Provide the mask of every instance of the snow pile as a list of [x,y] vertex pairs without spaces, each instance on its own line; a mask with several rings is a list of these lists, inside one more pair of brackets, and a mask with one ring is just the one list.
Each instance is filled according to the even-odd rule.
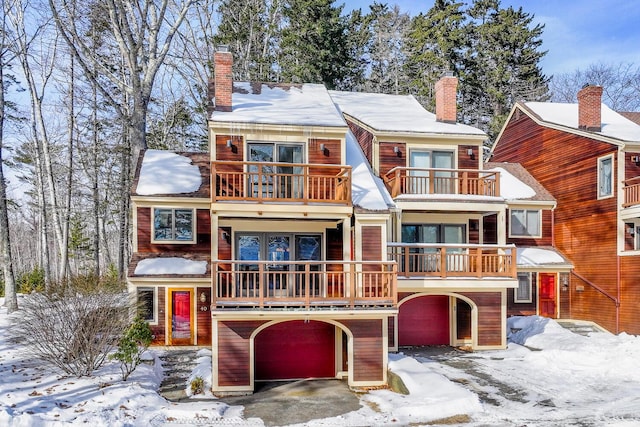
[[[196,362],[196,367],[194,368],[187,381],[186,388],[186,395],[194,398],[203,397],[211,398],[213,396],[211,392],[212,380],[212,351],[208,349],[200,349],[196,354],[197,359]],[[198,378],[202,378],[204,385],[203,393],[194,395],[191,389],[191,383]]]
[[201,275],[206,273],[207,261],[197,261],[176,257],[160,257],[158,258],[149,258],[141,260],[136,267],[134,273],[136,275],[155,275],[172,274],[177,275],[181,274],[188,275]]
[[553,250],[534,247],[528,247],[526,248],[517,248],[517,264],[520,266],[535,266],[553,264],[567,264],[566,260],[556,252]]
[[347,163],[352,166],[352,201],[354,205],[369,210],[377,211],[382,210],[386,210],[394,204],[381,179],[375,176],[370,168],[370,166],[353,134],[349,131],[346,137],[346,153]]
[[508,200],[528,199],[536,196],[536,192],[531,187],[520,180],[503,168],[498,167],[490,170],[491,171],[495,171],[500,173],[500,196]]
[[191,159],[169,151],[159,150],[147,150],[144,155],[141,167],[136,193],[140,195],[179,194],[191,193],[197,191],[202,184],[202,179],[198,166],[192,164]]

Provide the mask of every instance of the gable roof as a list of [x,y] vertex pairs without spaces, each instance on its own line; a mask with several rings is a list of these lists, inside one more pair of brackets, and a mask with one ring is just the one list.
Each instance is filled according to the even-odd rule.
[[[517,102],[514,106],[509,117],[505,123],[505,128],[514,111],[518,108],[524,112],[541,125],[551,127],[568,132],[584,135],[589,137],[616,144],[630,143],[635,144],[640,143],[640,126],[622,115],[609,108],[605,104],[601,104],[601,131],[596,132],[580,129],[578,125],[578,103],[526,102]],[[500,139],[500,135],[496,140]]]
[[484,132],[474,127],[458,123],[451,124],[437,121],[435,114],[428,111],[411,95],[391,95],[387,94],[329,91],[330,96],[342,112],[380,132],[394,132],[442,135],[456,135],[486,137]]
[[555,204],[556,200],[520,163],[498,162],[486,162],[484,170],[488,171],[496,170],[501,172],[500,194],[506,201],[526,201],[549,202]]
[[215,111],[210,116],[211,122],[277,125],[344,127],[348,126],[335,106],[325,86],[321,84],[278,84],[233,82],[232,102],[233,108],[231,112]]

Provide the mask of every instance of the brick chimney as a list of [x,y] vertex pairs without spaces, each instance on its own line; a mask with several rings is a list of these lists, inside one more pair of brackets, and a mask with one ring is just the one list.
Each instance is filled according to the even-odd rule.
[[587,84],[577,93],[578,105],[578,125],[580,129],[597,132],[601,131],[601,103],[603,87]]
[[[219,46],[214,54],[214,75],[213,94],[209,97],[213,100],[212,110],[217,111],[228,112],[232,111],[232,100],[233,78],[232,71],[233,59],[232,55],[227,46]],[[211,91],[211,83],[209,88]]]
[[450,123],[457,123],[456,102],[458,79],[454,77],[452,72],[448,71],[436,82],[435,87],[436,111],[436,120],[441,122]]

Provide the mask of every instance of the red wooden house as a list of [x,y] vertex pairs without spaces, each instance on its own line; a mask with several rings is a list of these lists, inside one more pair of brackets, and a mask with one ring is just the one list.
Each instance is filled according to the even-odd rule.
[[520,102],[515,105],[492,149],[492,161],[520,162],[558,201],[552,220],[552,244],[571,259],[574,269],[569,277],[561,279],[562,297],[561,316],[594,321],[614,332],[640,333],[636,312],[640,302],[640,160],[640,126],[601,103],[602,87],[587,85],[578,94],[578,103],[554,103]]
[[[306,378],[346,378],[351,387],[383,386],[387,380],[387,353],[405,345],[443,344],[468,347],[475,350],[506,347],[506,316],[538,310],[534,280],[519,280],[519,272],[564,272],[571,268],[549,243],[549,215],[556,201],[517,164],[482,165],[483,131],[455,122],[456,79],[446,75],[440,83],[436,116],[423,109],[413,97],[329,91],[322,85],[246,83],[232,81],[232,54],[220,50],[216,55],[209,128],[209,153],[173,153],[149,150],[141,155],[132,192],[135,234],[134,251],[128,278],[131,292],[136,294],[155,333],[155,344],[212,346],[213,353],[213,391],[219,394],[252,393],[255,381]],[[532,221],[531,206],[537,208],[539,233],[530,234],[530,229],[508,233],[509,214]],[[519,236],[540,252],[528,256],[509,241]],[[557,318],[558,298],[549,313]]]

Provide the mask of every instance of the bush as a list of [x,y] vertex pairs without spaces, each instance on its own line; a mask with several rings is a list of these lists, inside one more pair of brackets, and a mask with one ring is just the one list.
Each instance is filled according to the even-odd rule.
[[204,389],[204,381],[202,377],[198,376],[191,381],[190,386],[191,391],[192,395],[195,395],[203,393]]
[[28,294],[34,291],[36,292],[40,292],[44,290],[45,286],[44,269],[40,267],[36,267],[30,271],[24,272],[18,275],[16,281],[16,289],[18,293]]
[[129,376],[136,368],[139,365],[141,356],[149,346],[152,340],[152,332],[147,322],[143,320],[140,316],[136,316],[132,323],[128,326],[119,342],[117,351],[109,357],[111,358],[120,361],[121,365],[120,367],[123,381],[126,381]]
[[49,291],[30,294],[22,303],[21,315],[13,326],[14,335],[26,345],[28,354],[71,375],[79,376],[88,376],[103,365],[109,353],[115,349],[124,330],[130,322],[129,298],[126,292],[120,291],[122,285],[116,286],[111,282],[91,275],[75,277],[68,281],[51,285]]

